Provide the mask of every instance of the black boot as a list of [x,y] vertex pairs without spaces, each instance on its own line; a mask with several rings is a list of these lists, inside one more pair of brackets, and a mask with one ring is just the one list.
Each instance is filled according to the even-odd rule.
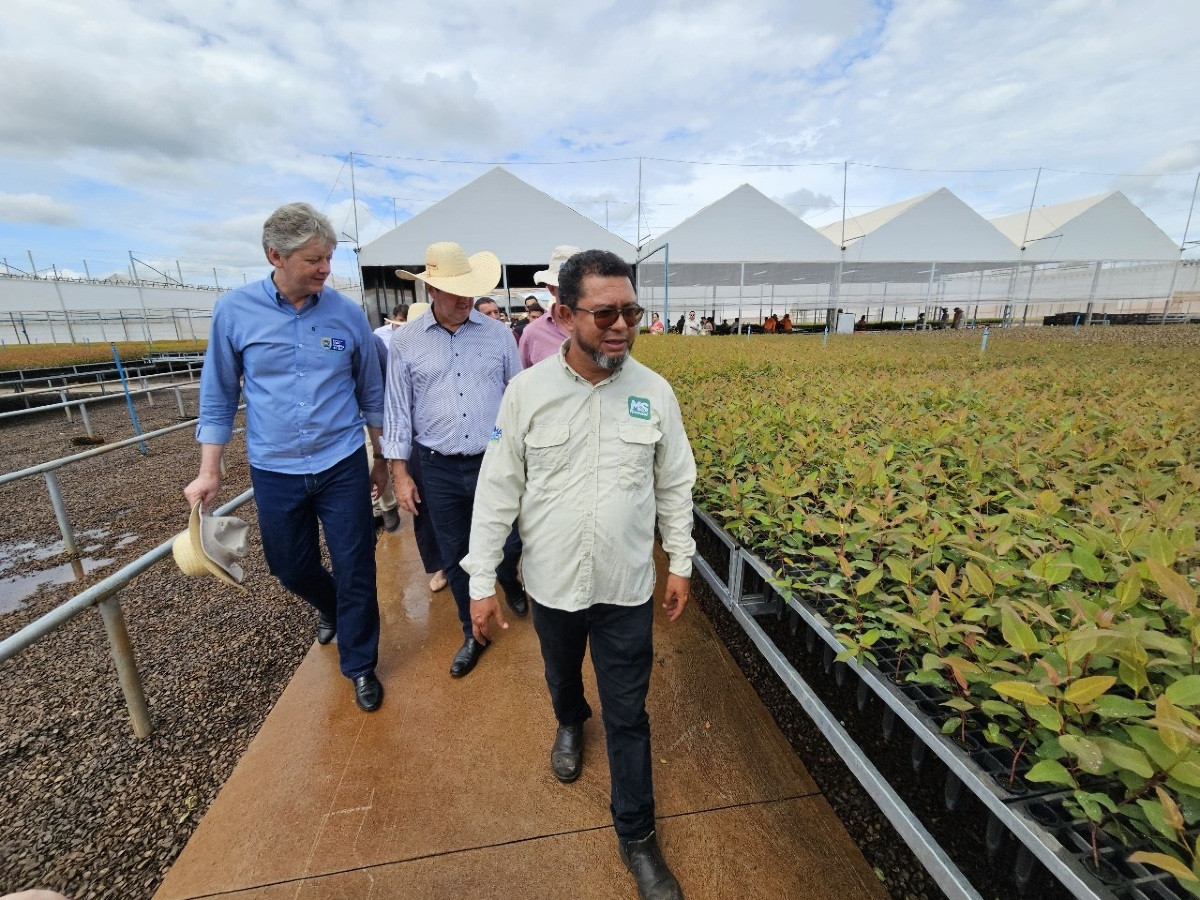
[[620,856],[627,868],[636,879],[640,900],[683,900],[683,895],[676,879],[670,870],[657,844],[654,831],[641,840],[623,841],[619,843]]

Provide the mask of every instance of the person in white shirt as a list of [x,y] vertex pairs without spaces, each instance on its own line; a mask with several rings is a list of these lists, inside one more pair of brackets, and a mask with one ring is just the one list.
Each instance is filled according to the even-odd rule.
[[584,722],[593,713],[583,691],[582,662],[589,643],[597,681],[611,776],[611,808],[622,860],[636,878],[641,898],[677,898],[683,895],[656,842],[649,723],[645,705],[653,659],[654,532],[656,521],[669,562],[663,607],[674,622],[688,603],[692,562],[692,489],[697,473],[675,394],[666,380],[629,356],[643,311],[637,303],[630,266],[609,251],[591,250],[572,256],[559,272],[559,303],[553,308],[569,338],[558,353],[516,376],[508,386],[483,461],[473,509],[469,553],[462,565],[470,577],[471,619],[477,641],[488,642],[507,626],[496,598],[495,570],[513,520],[517,520],[525,550],[523,572],[544,660],[547,683],[558,727],[551,753],[551,770],[560,782],[572,782],[580,775]]
[[696,314],[694,310],[690,310],[684,323],[682,333],[685,335],[700,335],[702,330],[701,322],[696,319]]

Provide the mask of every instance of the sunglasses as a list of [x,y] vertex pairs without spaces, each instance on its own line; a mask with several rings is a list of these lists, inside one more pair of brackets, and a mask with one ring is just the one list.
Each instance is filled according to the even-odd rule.
[[620,307],[603,307],[595,310],[591,310],[580,307],[573,308],[573,312],[583,312],[592,315],[598,328],[605,329],[611,327],[620,316],[628,326],[634,326],[639,322],[645,311],[640,305],[633,304]]

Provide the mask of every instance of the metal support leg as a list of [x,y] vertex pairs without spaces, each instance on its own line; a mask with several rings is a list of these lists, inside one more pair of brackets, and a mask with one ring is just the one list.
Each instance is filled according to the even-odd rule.
[[78,551],[74,540],[73,529],[70,522],[56,477],[53,471],[47,471],[43,473],[49,492],[56,519],[60,528],[64,544],[64,550],[71,559],[78,557]]
[[187,417],[184,407],[181,391],[179,387],[173,387],[173,391],[176,399],[179,412],[179,417],[182,419]]
[[125,622],[117,595],[112,595],[97,604],[106,629],[110,649],[123,691],[135,734],[139,738],[147,738],[153,730],[140,678],[133,655]]
[[95,438],[95,436],[88,412],[86,403],[81,403],[79,406],[81,416],[88,438]]
[[59,391],[60,402],[63,404],[63,408],[68,422],[72,422],[72,414],[70,406],[66,405],[68,400],[68,395],[66,389]]

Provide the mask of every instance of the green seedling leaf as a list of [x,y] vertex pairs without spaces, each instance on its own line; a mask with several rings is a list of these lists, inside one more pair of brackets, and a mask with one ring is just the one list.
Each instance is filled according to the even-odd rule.
[[1169,794],[1160,786],[1156,786],[1155,791],[1158,799],[1163,808],[1164,817],[1168,825],[1177,831],[1183,831],[1185,827],[1185,820],[1179,808]]
[[1141,799],[1136,802],[1145,815],[1148,823],[1157,831],[1165,837],[1171,840],[1175,839],[1177,835],[1176,830],[1167,822],[1162,804],[1155,800]]
[[965,573],[973,589],[978,593],[987,596],[991,596],[993,592],[994,588],[993,582],[986,572],[980,566],[973,562],[967,562],[965,566]]
[[1078,706],[1082,706],[1090,703],[1106,693],[1118,680],[1112,676],[1090,676],[1078,680],[1068,686],[1064,693],[1064,699]]
[[1151,778],[1154,773],[1154,769],[1144,753],[1137,748],[1113,739],[1101,737],[1096,737],[1091,739],[1100,749],[1105,758],[1120,769],[1125,769],[1145,778]]
[[1146,702],[1113,695],[1104,695],[1095,700],[1093,710],[1104,718],[1146,718],[1152,714],[1152,709]]
[[1020,618],[1010,604],[1005,603],[1001,609],[1001,626],[1003,637],[1008,644],[1027,658],[1039,649],[1039,643],[1035,634],[1032,629],[1024,620]]
[[1197,595],[1185,578],[1155,559],[1150,559],[1146,561],[1147,568],[1162,594],[1190,615],[1195,615],[1197,611]]
[[1069,578],[1073,567],[1072,563],[1066,562],[1065,554],[1058,552],[1051,552],[1041,556],[1029,566],[1029,571],[1038,578],[1050,585],[1060,584]]
[[1166,689],[1166,695],[1176,706],[1185,707],[1193,707],[1200,706],[1200,675],[1188,675],[1177,680]]
[[911,571],[909,567],[905,561],[897,557],[889,557],[884,561],[893,577],[898,581],[904,584],[910,584],[912,580]]
[[1170,768],[1169,775],[1183,784],[1193,788],[1200,788],[1200,763],[1193,759],[1184,759]]
[[991,685],[992,689],[1003,696],[1020,701],[1031,707],[1044,706],[1051,702],[1040,692],[1036,686],[1028,682],[1018,681],[1000,681]]
[[1063,717],[1053,705],[1048,704],[1044,706],[1028,706],[1028,714],[1032,719],[1044,728],[1055,733],[1061,732],[1064,724]]
[[1033,766],[1025,776],[1027,780],[1034,782],[1055,784],[1065,787],[1075,787],[1075,782],[1069,771],[1060,763],[1054,760],[1042,760]]
[[1178,710],[1167,695],[1160,695],[1155,705],[1155,716],[1152,721],[1155,726],[1160,737],[1167,748],[1177,755],[1182,753],[1187,749],[1189,742],[1188,734]]
[[857,583],[855,590],[856,596],[861,597],[871,592],[881,579],[885,571],[881,568],[876,568]]
[[1091,740],[1074,735],[1068,734],[1059,736],[1060,746],[1069,754],[1075,757],[1081,769],[1092,774],[1098,774],[1104,762],[1104,756],[1099,746]]
[[1092,552],[1077,546],[1072,550],[1071,559],[1085,577],[1092,582],[1101,583],[1106,580],[1106,575],[1102,565]]

